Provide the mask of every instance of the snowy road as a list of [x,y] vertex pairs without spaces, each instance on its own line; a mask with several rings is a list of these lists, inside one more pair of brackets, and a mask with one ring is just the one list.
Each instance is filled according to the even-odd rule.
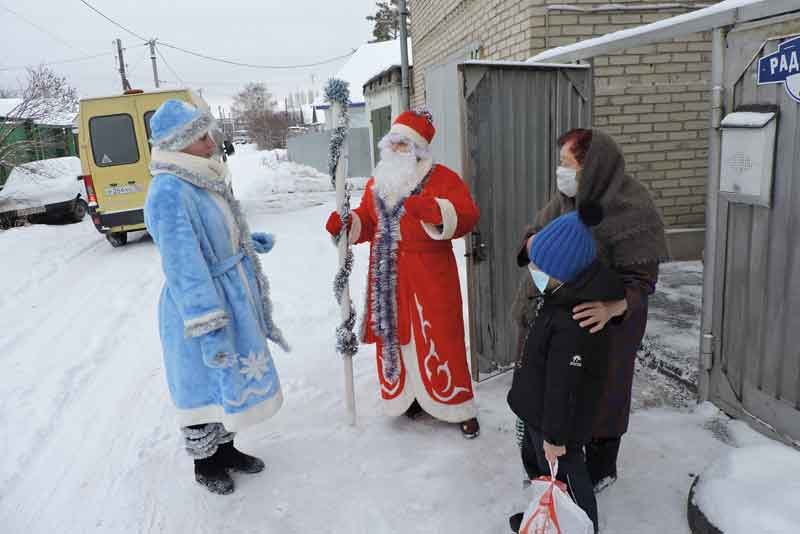
[[[0,533],[307,533],[441,533],[447,531],[487,534],[508,532],[507,516],[527,503],[521,487],[522,473],[514,440],[514,419],[504,402],[511,376],[503,376],[477,386],[483,432],[479,440],[463,441],[456,427],[426,419],[419,422],[381,417],[371,346],[363,348],[355,361],[359,425],[354,429],[345,424],[340,360],[332,352],[332,337],[338,314],[330,289],[336,254],[320,227],[334,203],[331,193],[301,193],[247,201],[252,229],[276,233],[276,250],[262,259],[272,285],[277,320],[295,350],[290,354],[274,351],[287,402],[276,418],[240,434],[237,445],[264,458],[269,468],[262,475],[236,478],[237,490],[231,497],[212,496],[194,482],[191,461],[183,452],[164,380],[156,321],[156,304],[162,280],[156,247],[143,233],[122,249],[112,249],[88,222],[64,226],[32,226],[0,232],[0,314],[3,318],[0,344]],[[684,510],[691,476],[727,447],[704,428],[710,415],[655,409],[635,413],[623,453],[620,482],[600,497],[601,525],[605,534],[688,532]],[[354,300],[361,303],[367,250],[360,247],[353,279]]]

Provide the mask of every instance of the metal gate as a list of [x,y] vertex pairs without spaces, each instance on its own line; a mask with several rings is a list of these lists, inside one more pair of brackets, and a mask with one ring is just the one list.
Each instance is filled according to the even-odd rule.
[[378,164],[380,157],[380,152],[379,145],[380,141],[389,131],[391,127],[392,111],[391,105],[373,110],[371,114],[372,132],[373,136],[372,141],[372,147],[374,156],[373,161],[373,166]]
[[796,14],[763,22],[741,25],[728,33],[724,64],[726,113],[754,105],[772,105],[778,108],[778,127],[772,205],[767,207],[737,203],[720,194],[719,198],[713,335],[718,338],[717,349],[719,356],[713,363],[710,387],[710,399],[730,413],[747,418],[764,429],[774,430],[783,437],[800,443],[800,270],[800,119],[800,105],[789,96],[782,85],[757,85],[758,59],[774,52],[787,37],[800,35],[800,17]]
[[589,127],[591,120],[592,74],[587,65],[551,65],[504,62],[467,62],[459,66],[462,91],[463,149],[464,178],[470,186],[481,213],[480,222],[467,241],[472,369],[475,380],[484,379],[510,368],[515,360],[516,328],[511,319],[511,307],[518,284],[524,274],[516,265],[515,256],[525,226],[532,223],[535,215],[545,204],[554,190],[555,171],[559,158],[556,139],[571,128]]

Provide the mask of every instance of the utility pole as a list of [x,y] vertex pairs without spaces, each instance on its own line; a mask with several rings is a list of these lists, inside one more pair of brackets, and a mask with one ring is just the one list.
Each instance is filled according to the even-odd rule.
[[408,51],[408,42],[407,17],[409,13],[407,9],[407,4],[406,0],[399,0],[400,28],[401,64],[401,76],[402,80],[401,93],[401,111],[409,110],[410,106],[409,66]]
[[118,51],[119,70],[123,87],[123,91],[127,91],[131,90],[130,84],[126,76],[124,59],[123,50],[122,46],[121,39],[116,39],[117,53]]
[[154,39],[149,40],[150,54],[153,69],[154,83],[156,88],[160,88],[157,66],[155,47],[156,40]]

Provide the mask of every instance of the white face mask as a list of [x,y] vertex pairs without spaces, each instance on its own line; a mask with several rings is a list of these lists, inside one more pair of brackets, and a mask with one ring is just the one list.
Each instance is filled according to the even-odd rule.
[[578,187],[577,178],[577,169],[560,166],[556,170],[557,184],[559,191],[568,197],[572,198],[576,196]]
[[529,269],[534,283],[537,288],[541,294],[544,294],[549,284],[550,280],[550,276],[543,272],[532,268],[529,265]]

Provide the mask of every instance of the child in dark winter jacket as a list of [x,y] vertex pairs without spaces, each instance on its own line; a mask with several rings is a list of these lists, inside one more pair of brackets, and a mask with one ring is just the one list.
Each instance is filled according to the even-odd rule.
[[[529,251],[531,276],[541,294],[537,316],[529,330],[523,353],[515,371],[508,401],[512,411],[525,423],[525,437],[522,444],[523,462],[530,478],[549,474],[551,465],[558,459],[558,479],[566,483],[574,500],[587,514],[597,530],[597,506],[585,459],[584,447],[591,439],[592,421],[608,370],[609,341],[606,329],[592,334],[574,319],[572,310],[576,305],[588,302],[614,301],[624,298],[624,288],[617,276],[600,262],[590,228],[603,220],[600,206],[589,204],[555,219],[533,238]],[[521,513],[512,518],[512,529],[521,519]]]

